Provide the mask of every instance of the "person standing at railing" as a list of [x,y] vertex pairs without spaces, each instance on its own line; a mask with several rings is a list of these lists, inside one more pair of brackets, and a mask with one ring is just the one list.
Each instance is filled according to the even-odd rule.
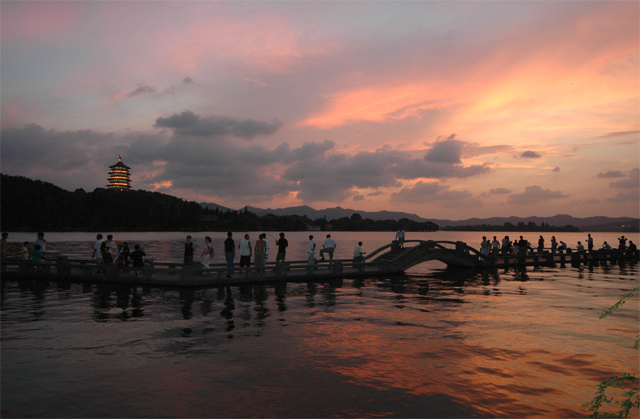
[[138,275],[139,270],[144,267],[144,262],[143,258],[147,255],[146,254],[140,245],[136,244],[134,247],[134,252],[131,253],[132,263],[134,270],[134,275]]
[[354,257],[353,259],[354,263],[364,263],[365,259],[364,258],[364,253],[362,250],[362,242],[358,242],[358,243],[354,248]]
[[324,255],[325,252],[329,254],[329,260],[333,262],[333,256],[335,249],[337,245],[335,241],[331,236],[330,234],[327,234],[326,238],[323,244],[323,248],[320,251],[321,260],[323,261],[325,260]]
[[538,253],[542,253],[544,249],[545,241],[542,235],[539,236],[538,245]]
[[117,250],[117,247],[113,241],[113,235],[107,235],[107,240],[103,241],[101,244],[100,250],[102,255],[103,261],[105,265],[109,265],[113,263],[114,258],[114,254],[113,252]]
[[249,234],[245,234],[244,237],[240,242],[238,247],[240,251],[240,267],[250,267],[252,252],[252,248]]
[[225,257],[227,265],[227,278],[231,278],[232,276],[233,267],[235,255],[235,243],[232,237],[233,234],[230,230],[227,234],[227,239],[224,241]]
[[588,252],[591,253],[593,250],[594,243],[591,234],[588,234],[587,243]]
[[309,236],[309,240],[308,255],[309,255],[308,260],[308,265],[312,265],[315,264],[316,243],[312,234]]
[[186,238],[184,253],[183,265],[187,266],[191,266],[193,263],[194,249],[194,245],[192,241],[192,238],[189,234]]
[[500,250],[500,242],[498,241],[496,236],[493,236],[493,241],[491,242],[492,248],[492,254],[494,255],[498,255]]
[[254,263],[257,270],[256,272],[261,276],[264,274],[265,259],[266,249],[266,242],[261,234],[258,239],[255,243],[255,259]]
[[32,258],[33,262],[38,264],[46,262],[46,260],[44,256],[44,252],[42,250],[40,245],[39,244],[35,244],[34,246],[34,250],[32,256]]
[[396,233],[396,240],[398,241],[399,245],[400,248],[404,248],[405,236],[407,235],[401,225],[399,228],[397,232]]
[[276,241],[276,246],[278,247],[278,251],[276,257],[276,263],[280,262],[284,263],[286,256],[286,249],[288,246],[288,242],[283,232],[282,232],[278,234],[280,238]]
[[25,241],[21,250],[21,259],[24,260],[29,260],[30,256],[28,248],[29,242],[27,241]]
[[204,268],[209,268],[210,266],[209,265],[210,261],[214,254],[214,250],[212,244],[210,236],[206,236],[204,240],[205,244],[205,247],[201,255],[202,259],[202,263]]
[[[103,265],[103,260],[101,252],[101,250],[103,239],[103,235],[101,234],[97,234],[96,238],[96,242],[94,243],[93,250],[91,258],[95,258],[96,260],[96,265],[101,266],[99,265]],[[100,273],[100,269],[99,268],[96,272],[96,273]]]
[[9,235],[7,232],[2,232],[1,247],[1,260],[3,264],[3,265],[7,258],[8,252],[8,244],[7,240]]
[[46,245],[47,241],[44,238],[44,233],[42,232],[38,232],[37,234],[37,238],[34,243],[40,245],[40,248],[42,252],[43,257],[45,256],[46,252]]

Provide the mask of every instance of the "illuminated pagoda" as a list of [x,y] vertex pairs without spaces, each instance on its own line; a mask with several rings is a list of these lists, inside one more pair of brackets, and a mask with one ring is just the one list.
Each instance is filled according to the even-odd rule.
[[107,188],[112,189],[116,189],[122,191],[131,189],[130,180],[129,167],[125,165],[122,161],[122,154],[120,153],[118,162],[110,167],[109,177],[108,182]]

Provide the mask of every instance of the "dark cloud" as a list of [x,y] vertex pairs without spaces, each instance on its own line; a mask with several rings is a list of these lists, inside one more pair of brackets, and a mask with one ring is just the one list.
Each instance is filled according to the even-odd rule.
[[496,195],[508,194],[512,192],[510,189],[504,188],[494,188],[489,191],[490,194],[498,194]]
[[640,169],[637,168],[630,171],[629,178],[609,183],[609,186],[615,188],[633,188],[637,189],[640,188]]
[[616,203],[624,203],[628,202],[637,203],[640,201],[640,191],[636,189],[628,192],[620,192],[612,197],[607,199],[607,202]]
[[567,198],[570,195],[566,195],[559,191],[552,191],[548,189],[544,189],[537,185],[527,186],[523,193],[513,194],[508,197],[507,202],[511,204],[524,205],[532,205],[557,199]]
[[130,98],[138,96],[147,95],[156,93],[157,89],[151,86],[145,85],[143,85],[126,95]]
[[186,77],[181,81],[185,84],[195,84],[195,83],[192,78],[188,76],[189,77]]
[[[399,179],[434,179],[463,178],[484,173],[490,170],[484,166],[465,166],[461,163],[435,162],[415,157],[415,152],[399,151],[386,146],[372,152],[364,151],[353,155],[336,152],[334,141],[307,142],[298,147],[283,143],[274,148],[237,141],[234,137],[246,138],[275,132],[281,124],[213,117],[207,118],[187,111],[156,119],[155,126],[172,130],[167,132],[119,135],[87,131],[65,132],[48,131],[35,124],[19,129],[2,130],[2,162],[5,173],[24,175],[57,172],[62,180],[76,173],[75,184],[57,183],[64,187],[89,189],[104,186],[109,165],[117,161],[118,152],[122,152],[125,163],[132,167],[133,188],[154,189],[163,184],[163,192],[228,197],[246,201],[265,200],[294,193],[306,202],[339,201],[349,198],[360,200],[365,199],[360,189],[374,190],[371,196],[380,194],[377,188],[400,187]],[[436,144],[430,151],[432,156],[448,156],[447,161],[459,161],[459,152],[464,143],[449,138]],[[440,191],[437,198],[445,202],[469,202],[471,198],[467,192]],[[424,194],[426,188],[422,185],[410,191]],[[410,199],[410,192],[405,190],[399,197]],[[41,178],[53,181],[49,175]]]
[[288,163],[296,161],[311,159],[325,154],[328,151],[334,148],[336,142],[325,140],[321,143],[312,142],[310,143],[305,143],[299,148],[291,150],[288,143],[284,143],[277,147],[275,151],[284,162]]
[[520,157],[523,158],[541,158],[541,155],[536,152],[532,151],[529,150],[522,153]]
[[608,172],[604,172],[598,173],[597,177],[602,178],[617,178],[624,177],[624,174],[620,171],[606,171]]
[[415,159],[411,160],[407,160],[393,167],[392,170],[399,178],[406,179],[431,178],[467,178],[489,172],[490,167],[483,165],[464,166],[460,164],[455,164],[426,161],[423,159]]
[[425,161],[432,162],[454,164],[461,164],[461,154],[464,143],[458,140],[455,140],[455,134],[453,134],[444,141],[436,142],[424,157]]
[[355,195],[354,197],[353,195],[353,200],[356,201],[364,201],[365,199],[366,198],[362,195]]
[[172,129],[176,134],[201,137],[233,136],[249,140],[262,135],[273,135],[282,127],[283,123],[275,117],[270,123],[251,119],[239,120],[230,118],[211,116],[213,117],[203,118],[190,111],[185,111],[180,114],[175,114],[169,117],[161,117],[156,119],[155,127],[166,128]]
[[558,172],[560,171],[560,167],[555,167],[552,171],[554,172]]
[[1,165],[3,173],[28,177],[53,183],[60,187],[72,190],[78,188],[91,189],[105,186],[109,166],[117,162],[118,153],[122,145],[136,138],[137,133],[119,137],[111,133],[99,133],[91,130],[63,131],[48,130],[36,124],[30,124],[20,128],[4,128],[0,134],[2,141]]
[[310,201],[329,200],[341,200],[351,195],[351,189],[356,188],[374,188],[397,185],[397,180],[390,170],[395,161],[395,156],[383,150],[373,152],[361,152],[353,156],[341,154],[323,155],[317,155],[315,159],[300,161],[290,166],[285,172],[283,177],[288,180],[299,184],[300,190],[297,197]]
[[113,134],[100,134],[90,130],[68,131],[62,131],[46,130],[37,124],[30,124],[20,128],[13,128],[3,129],[1,134],[2,140],[2,167],[4,172],[18,170],[22,168],[38,165],[49,170],[57,170],[68,171],[86,168],[92,160],[88,157],[97,150],[104,149],[106,145],[114,142]]

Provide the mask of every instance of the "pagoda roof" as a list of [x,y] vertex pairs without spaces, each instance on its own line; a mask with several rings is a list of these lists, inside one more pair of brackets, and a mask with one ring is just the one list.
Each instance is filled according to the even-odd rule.
[[120,153],[118,162],[115,164],[108,167],[113,168],[119,168],[130,169],[130,167],[126,166],[122,161],[122,157],[121,153]]

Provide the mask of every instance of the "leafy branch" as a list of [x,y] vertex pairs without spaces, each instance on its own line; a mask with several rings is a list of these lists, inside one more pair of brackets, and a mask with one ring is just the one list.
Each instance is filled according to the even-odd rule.
[[[627,418],[632,409],[640,410],[640,378],[634,374],[624,373],[621,377],[613,376],[601,382],[597,387],[598,389],[594,398],[582,406],[587,407],[592,414],[588,418]],[[602,319],[611,314],[624,304],[627,300],[639,292],[640,288],[634,288],[630,293],[624,296],[614,305],[601,314],[600,317]],[[601,407],[613,403],[618,404],[619,408],[617,412],[605,413],[600,413]],[[606,392],[611,389],[615,389],[619,390],[621,400],[615,400],[615,396],[607,396]],[[638,349],[640,340],[638,338],[633,348]]]

